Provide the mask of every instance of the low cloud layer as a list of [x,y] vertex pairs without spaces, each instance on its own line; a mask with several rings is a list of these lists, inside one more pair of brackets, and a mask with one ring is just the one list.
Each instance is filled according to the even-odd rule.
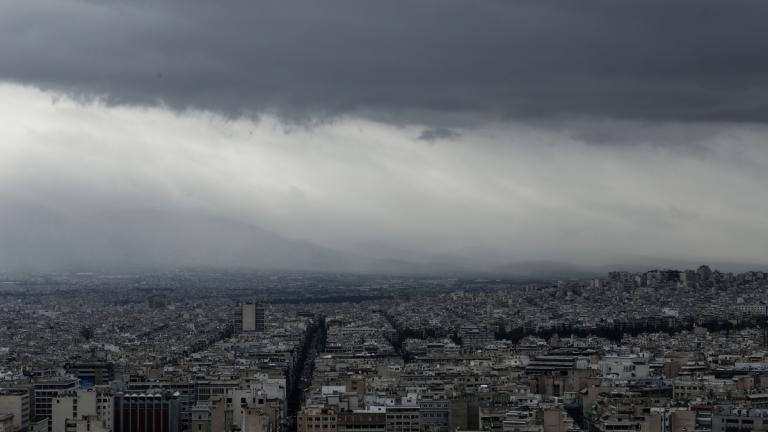
[[[546,124],[498,123],[481,128],[456,129],[456,134],[434,146],[418,138],[428,125],[395,126],[350,115],[312,128],[287,126],[272,117],[234,119],[203,111],[176,112],[168,109],[82,104],[64,96],[27,87],[0,84],[0,155],[0,269],[42,263],[47,266],[200,265],[350,269],[393,260],[456,264],[464,268],[485,270],[511,262],[542,259],[564,261],[586,266],[629,262],[640,257],[760,263],[768,262],[768,202],[763,198],[768,185],[768,128],[758,125],[665,123],[649,132],[646,123],[629,121],[571,121]],[[622,131],[637,138],[632,145],[608,145],[623,137]],[[685,147],[664,145],[684,137]],[[596,138],[593,130],[610,131]]]
[[312,2],[233,0],[224,4],[199,1],[0,1],[0,79],[62,91],[81,98],[101,97],[112,103],[203,109],[233,116],[271,114],[290,121],[333,118],[338,115],[364,116],[399,124],[434,123],[441,127],[455,126],[446,122],[594,117],[670,122],[689,121],[765,122],[768,118],[768,58],[766,54],[768,3],[763,1],[651,0],[632,2],[597,0],[543,2],[538,0],[506,1],[423,0],[406,2],[339,0]]

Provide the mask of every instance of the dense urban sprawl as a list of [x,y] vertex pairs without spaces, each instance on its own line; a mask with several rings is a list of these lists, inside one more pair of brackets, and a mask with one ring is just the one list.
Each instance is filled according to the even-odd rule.
[[82,274],[4,275],[0,278],[0,432],[122,432],[126,431],[213,432],[429,432],[480,431],[504,432],[633,431],[663,432],[768,430],[768,272],[722,273],[703,266],[695,270],[655,270],[642,273],[614,272],[602,278],[538,282],[500,279],[402,277],[290,272],[212,272],[198,271],[129,275]]

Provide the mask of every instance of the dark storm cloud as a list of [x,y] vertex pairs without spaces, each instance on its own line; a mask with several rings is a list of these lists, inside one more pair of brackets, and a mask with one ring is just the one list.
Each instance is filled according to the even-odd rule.
[[451,115],[458,113],[505,118],[547,118],[585,115],[654,120],[768,121],[768,58],[765,54],[768,42],[767,1],[648,0],[628,2],[586,0],[545,2],[537,0],[503,1],[430,0],[410,1],[302,1],[216,2],[189,1],[137,2],[53,1],[0,1],[0,78],[88,97],[96,94],[114,103],[161,104],[180,109],[192,107],[233,114],[269,112],[292,118],[321,117],[364,112],[396,120],[398,111]]
[[459,133],[449,128],[441,127],[425,128],[419,136],[418,139],[429,142],[433,142],[441,140],[451,139],[455,139],[460,137]]

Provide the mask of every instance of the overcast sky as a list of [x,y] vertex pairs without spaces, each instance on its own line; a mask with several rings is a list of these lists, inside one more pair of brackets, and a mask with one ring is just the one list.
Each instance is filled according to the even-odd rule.
[[515,262],[548,260],[588,266],[700,262],[764,264],[768,263],[768,35],[768,3],[761,1],[456,1],[452,0],[295,2],[291,1],[166,2],[0,1],[0,270],[202,265],[357,270],[432,268],[493,271]]

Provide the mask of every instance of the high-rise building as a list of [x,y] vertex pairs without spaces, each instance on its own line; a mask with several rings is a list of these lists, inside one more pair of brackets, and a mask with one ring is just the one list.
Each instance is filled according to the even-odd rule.
[[257,305],[254,303],[244,303],[242,306],[242,332],[256,331],[256,313]]
[[263,332],[266,328],[265,315],[265,306],[261,303],[257,303],[255,310],[255,331],[259,332]]
[[79,383],[79,379],[60,379],[62,380],[41,381],[34,384],[33,411],[33,419],[38,420],[44,418],[48,418],[49,431],[52,427],[52,415],[53,399],[60,395],[74,392],[78,389]]
[[196,400],[196,384],[189,382],[144,381],[135,381],[127,383],[127,392],[132,393],[170,393],[174,394],[178,397],[181,422],[181,428],[184,429],[188,427],[191,419],[191,411],[195,404]]
[[264,304],[257,302],[247,302],[241,304],[235,315],[234,328],[236,332],[261,332],[265,331],[265,308]]
[[178,395],[167,392],[166,393],[138,394],[128,394],[120,393],[114,396],[114,407],[113,411],[114,427],[113,432],[180,432],[180,415]]

